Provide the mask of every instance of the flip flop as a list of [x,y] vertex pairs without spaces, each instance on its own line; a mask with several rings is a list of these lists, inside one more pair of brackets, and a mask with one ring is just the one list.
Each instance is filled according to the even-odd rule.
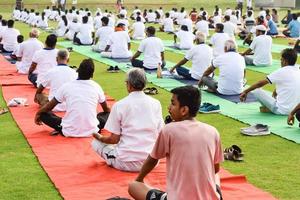
[[241,148],[236,145],[232,145],[231,147],[225,149],[224,152],[224,158],[225,160],[236,161],[243,161],[244,159],[244,154],[242,152]]
[[1,108],[0,111],[0,115],[4,114],[9,112],[10,111],[6,108]]

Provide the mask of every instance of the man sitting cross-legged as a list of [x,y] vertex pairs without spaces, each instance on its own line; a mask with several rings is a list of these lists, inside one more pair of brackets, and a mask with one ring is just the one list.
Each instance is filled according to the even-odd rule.
[[[99,54],[103,57],[114,58],[129,58],[133,55],[132,54],[130,50],[130,38],[127,31],[125,31],[125,25],[121,23],[117,25],[115,29],[115,32],[112,33],[107,43],[107,45],[104,51]],[[111,52],[109,52],[109,50],[111,47]]]
[[19,50],[16,55],[19,62],[16,63],[16,68],[17,66],[18,73],[24,74],[28,74],[29,69],[32,63],[32,60],[33,56],[35,53],[43,48],[43,43],[38,40],[39,35],[39,31],[36,29],[32,29],[29,34],[29,39],[20,44],[20,46]]
[[108,165],[120,170],[127,171],[139,171],[148,154],[149,154],[164,123],[162,117],[162,109],[159,101],[147,96],[142,92],[146,84],[146,76],[144,70],[135,68],[128,71],[126,82],[129,95],[123,99],[114,104],[104,128],[112,134],[109,136],[105,136],[97,134],[93,134],[95,138],[91,145],[96,152],[105,160]]
[[[237,49],[236,45],[234,41],[230,39],[226,41],[224,49],[225,53],[220,55],[213,60],[212,64],[203,74],[203,76],[199,82],[199,86],[206,85],[209,91],[225,95],[235,95],[240,94],[243,90],[243,82],[245,75],[245,62],[243,57],[236,51]],[[209,77],[215,70],[217,67],[220,70],[218,82],[216,82],[213,78]]]
[[[288,115],[293,109],[300,101],[300,78],[300,72],[299,68],[296,64],[297,58],[297,52],[292,49],[284,49],[281,54],[281,68],[268,75],[266,78],[254,84],[245,90],[243,92],[240,96],[241,101],[245,101],[249,92],[255,90],[253,93],[258,100],[262,104],[261,111],[264,112],[271,112],[275,114],[282,115]],[[275,84],[275,90],[272,96],[266,92],[262,90],[257,90],[255,89],[260,88],[269,83],[271,84]]]
[[[162,42],[160,38],[156,37],[155,36],[155,29],[153,26],[149,26],[146,30],[147,38],[142,41],[137,52],[135,54],[131,59],[132,66],[135,67],[143,68],[148,69],[156,69],[160,64],[163,68],[165,66],[164,57],[164,47]],[[144,59],[143,61],[136,59],[143,53],[144,55]]]
[[[104,112],[109,112],[110,110],[107,106],[105,95],[101,87],[91,79],[93,77],[94,69],[94,62],[90,59],[84,59],[81,63],[77,71],[78,73],[78,79],[65,84],[58,89],[51,101],[40,108],[35,117],[35,123],[39,125],[43,123],[49,126],[59,133],[67,137],[86,137],[90,136],[94,133],[99,131],[98,124],[100,123],[97,119],[97,106],[99,102]],[[57,117],[52,111],[60,102],[66,102],[66,112],[63,118]]]
[[[205,41],[206,37],[204,33],[198,31],[196,34],[195,42],[196,44],[192,49],[187,52],[184,58],[180,61],[173,67],[169,70],[172,74],[176,68],[177,73],[182,76],[186,79],[191,80],[200,80],[205,70],[210,66],[212,59],[212,48],[205,44]],[[192,62],[192,66],[191,70],[188,69],[182,66],[183,65],[187,62],[189,61],[190,59]]]
[[[44,78],[39,85],[35,95],[35,102],[42,106],[49,102],[51,100],[52,100],[59,88],[65,84],[69,82],[73,81],[77,79],[78,75],[75,70],[71,69],[67,64],[69,61],[69,54],[68,50],[64,49],[58,51],[57,58],[57,66],[56,66],[51,69],[45,74]],[[66,110],[66,106],[65,102],[62,102],[56,106],[53,110],[54,111],[64,111]],[[47,88],[45,87],[50,87],[49,94],[49,96],[44,93],[43,92],[44,88]]]
[[32,59],[32,63],[29,69],[28,74],[28,78],[31,83],[36,87],[38,86],[43,79],[44,76],[48,70],[57,65],[56,59],[58,50],[55,48],[57,40],[57,36],[53,35],[55,34],[51,34],[47,36],[45,43],[45,48],[35,52]]
[[101,52],[104,51],[107,45],[107,43],[111,35],[114,31],[114,30],[112,27],[108,26],[109,18],[104,16],[104,17],[101,18],[102,25],[97,31],[95,35],[94,45],[92,46],[92,50],[97,52]]
[[[220,164],[223,160],[223,153],[219,133],[215,128],[207,124],[199,122],[194,118],[197,114],[200,105],[201,97],[199,90],[191,86],[185,86],[170,90],[173,95],[169,107],[169,112],[173,121],[165,126],[160,133],[152,151],[145,162],[138,176],[134,182],[129,185],[129,194],[136,200],[159,200],[174,199],[179,200],[190,199],[188,200],[196,199],[198,200],[219,199],[219,195],[217,191],[219,181],[216,177],[216,173],[218,173],[220,168]],[[152,188],[144,183],[144,179],[153,169],[158,163],[159,159],[166,158],[167,162],[166,166],[167,170],[167,189],[166,193]]]

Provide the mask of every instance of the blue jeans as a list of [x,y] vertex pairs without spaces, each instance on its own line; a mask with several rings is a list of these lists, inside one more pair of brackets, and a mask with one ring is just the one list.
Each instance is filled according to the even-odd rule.
[[179,75],[184,77],[185,79],[190,80],[198,80],[196,79],[195,79],[191,76],[190,71],[190,70],[184,67],[180,66],[176,68],[176,70],[178,74]]

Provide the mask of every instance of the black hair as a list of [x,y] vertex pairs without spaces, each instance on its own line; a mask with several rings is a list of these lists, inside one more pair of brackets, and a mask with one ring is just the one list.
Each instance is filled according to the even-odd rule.
[[45,18],[45,12],[42,12],[41,16],[43,21]]
[[168,12],[164,15],[168,18],[169,18],[170,14]]
[[63,21],[66,27],[68,25],[68,21],[65,15],[64,14],[61,18]]
[[220,32],[223,32],[224,28],[224,25],[222,23],[218,23],[217,22],[216,27]]
[[94,63],[92,59],[84,59],[80,64],[78,70],[77,68],[78,75],[78,79],[81,80],[88,80],[93,77],[94,69]]
[[227,15],[223,18],[227,21],[230,21],[230,17],[231,16]]
[[148,34],[149,33],[151,35],[155,35],[156,30],[155,29],[153,26],[149,26],[149,28],[148,26],[146,30]]
[[293,20],[297,20],[297,16],[298,18],[297,14],[292,14],[292,18]]
[[57,40],[57,36],[55,34],[52,34],[48,35],[45,42],[47,46],[47,47],[51,48],[55,48]]
[[180,107],[187,106],[189,109],[189,114],[191,117],[195,117],[197,115],[201,102],[201,94],[198,88],[191,86],[181,86],[183,87],[178,87],[171,90],[171,93],[175,95],[176,95],[178,101],[180,105]]
[[17,41],[18,43],[22,43],[24,40],[24,36],[22,35],[18,35],[17,37]]
[[83,16],[82,19],[82,23],[85,24],[88,22],[88,17],[87,16]]
[[7,23],[8,28],[12,28],[14,25],[14,20],[8,20]]
[[137,22],[140,22],[141,21],[141,17],[139,16],[137,16],[136,19]]
[[104,17],[101,18],[101,22],[106,25],[108,25],[109,21],[109,18],[104,16]]
[[7,26],[7,20],[3,19],[1,21],[2,26]]
[[188,31],[188,27],[186,25],[182,25],[181,28],[181,30],[186,31]]
[[116,27],[124,27],[125,25],[126,24],[120,23],[118,23]]
[[297,52],[295,50],[290,48],[285,48],[287,49],[284,49],[281,53],[282,60],[283,58],[286,62],[287,60],[288,65],[295,65],[295,64],[297,61]]

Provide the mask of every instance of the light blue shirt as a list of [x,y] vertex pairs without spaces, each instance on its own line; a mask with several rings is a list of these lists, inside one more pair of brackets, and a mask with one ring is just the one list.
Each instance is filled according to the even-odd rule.
[[296,38],[299,37],[300,29],[300,22],[297,20],[293,20],[288,24],[288,28],[290,31],[290,37]]
[[272,34],[278,34],[277,27],[273,20],[270,19],[268,22],[268,26],[270,30],[268,31]]

